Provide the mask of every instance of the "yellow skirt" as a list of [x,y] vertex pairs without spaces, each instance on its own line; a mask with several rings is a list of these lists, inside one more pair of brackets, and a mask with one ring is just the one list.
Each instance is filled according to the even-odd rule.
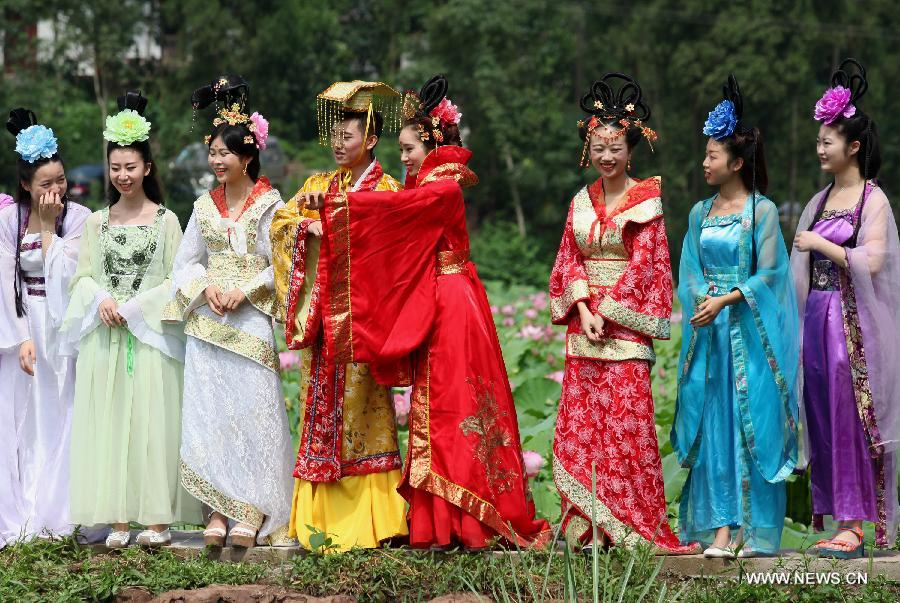
[[377,548],[382,540],[408,534],[405,501],[396,490],[402,476],[400,469],[390,471],[358,476],[347,476],[336,482],[317,483],[299,479],[295,480],[290,526],[290,536],[297,538],[303,547],[310,548],[311,525],[317,531],[326,533],[332,540],[331,552],[345,551],[355,547],[362,548]]

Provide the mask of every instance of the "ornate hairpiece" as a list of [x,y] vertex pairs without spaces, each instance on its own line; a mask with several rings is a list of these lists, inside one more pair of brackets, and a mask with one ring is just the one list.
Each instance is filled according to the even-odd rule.
[[[215,128],[224,124],[233,125],[245,125],[250,133],[244,137],[243,142],[247,144],[254,144],[260,151],[265,149],[269,131],[269,122],[260,114],[256,112],[248,116],[245,112],[249,93],[249,85],[241,76],[233,75],[221,76],[208,85],[198,89],[192,94],[192,105],[195,111],[213,104],[218,108],[220,101],[222,105],[212,123]],[[204,138],[204,144],[209,145],[211,141],[211,136],[207,134]]]
[[366,114],[366,129],[373,122],[372,114],[378,111],[382,116],[385,130],[399,129],[400,93],[392,87],[380,82],[354,80],[347,82],[335,82],[317,96],[317,120],[320,144],[325,145],[329,143],[333,126],[345,119],[347,114]]
[[[868,87],[865,68],[853,58],[846,58],[832,75],[831,82],[832,86],[826,90],[815,106],[814,113],[814,119],[828,125],[832,124],[841,117],[848,118],[853,117],[857,110],[855,103],[864,95]],[[849,68],[855,68],[856,73],[853,73]]]
[[412,120],[417,114],[431,118],[431,127],[427,128],[421,124],[417,125],[420,139],[425,142],[432,139],[439,144],[445,140],[441,126],[458,125],[461,119],[462,114],[446,95],[449,87],[447,80],[443,75],[436,75],[429,80],[418,93],[412,90],[406,92],[401,113],[405,120]]
[[144,141],[148,139],[151,127],[151,123],[136,111],[131,109],[125,109],[114,115],[106,117],[106,125],[103,135],[103,139],[125,146],[132,144],[139,141]]
[[50,158],[58,152],[58,142],[52,130],[40,124],[35,124],[19,132],[16,136],[16,145],[15,150],[20,156],[23,159],[29,163],[34,163],[42,158]]
[[[598,136],[607,143],[625,136],[628,128],[638,128],[653,149],[652,143],[658,139],[656,132],[643,124],[651,115],[650,109],[643,100],[641,88],[632,77],[618,72],[606,73],[600,80],[593,83],[589,91],[580,100],[580,108],[591,116],[586,125],[584,120],[579,120],[578,128],[587,128],[580,164],[585,165],[590,138]],[[610,127],[613,131],[612,136],[604,136],[598,132],[594,133],[603,126]],[[619,79],[623,82],[615,91],[612,85]],[[613,124],[617,124],[622,127],[615,130]]]
[[738,84],[734,75],[729,75],[727,83],[723,88],[723,100],[710,112],[702,130],[703,134],[710,136],[715,140],[720,141],[730,136],[736,131],[740,132],[749,130],[748,126],[742,122],[743,112],[743,101]]

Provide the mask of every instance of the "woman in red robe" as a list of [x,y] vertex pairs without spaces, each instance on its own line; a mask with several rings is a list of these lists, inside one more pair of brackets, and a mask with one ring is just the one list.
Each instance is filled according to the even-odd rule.
[[379,382],[394,385],[412,381],[409,446],[403,479],[398,489],[409,503],[410,543],[415,547],[462,546],[473,549],[488,547],[495,538],[521,546],[547,543],[552,537],[547,522],[536,519],[524,469],[516,412],[486,293],[470,259],[462,188],[476,184],[476,176],[466,165],[472,153],[459,145],[459,113],[446,97],[447,80],[437,75],[417,95],[408,93],[404,106],[404,126],[400,135],[402,159],[408,170],[406,190],[398,192],[310,193],[310,209],[325,203],[321,214],[325,229],[318,269],[325,279],[320,291],[326,347],[336,363],[367,362]]
[[655,360],[652,339],[668,339],[672,297],[672,277],[661,202],[661,178],[638,180],[629,176],[631,152],[643,137],[653,140],[656,134],[642,123],[651,113],[642,100],[640,87],[629,76],[607,73],[580,102],[591,118],[579,123],[585,142],[582,163],[590,161],[602,177],[574,195],[558,254],[550,279],[551,311],[553,323],[568,325],[565,369],[554,444],[553,473],[563,504],[563,532],[571,545],[593,547],[594,517],[598,536],[605,541],[625,547],[648,541],[669,552],[694,552],[695,545],[682,546],[668,524],[650,381],[650,366]]

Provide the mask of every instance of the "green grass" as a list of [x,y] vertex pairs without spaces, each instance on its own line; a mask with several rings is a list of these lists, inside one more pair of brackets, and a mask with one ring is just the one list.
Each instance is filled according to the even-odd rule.
[[592,601],[595,583],[599,600],[636,602],[677,601],[695,602],[794,601],[897,601],[900,597],[900,585],[874,579],[865,587],[839,587],[757,586],[729,579],[689,579],[660,573],[662,558],[653,556],[649,548],[617,549],[598,555],[596,573],[590,556],[534,550],[511,554],[412,551],[407,549],[360,550],[338,555],[304,555],[280,564],[216,562],[205,558],[183,559],[167,551],[149,552],[134,548],[118,553],[96,555],[69,539],[59,542],[23,543],[0,551],[0,601],[110,601],[130,587],[144,588],[154,595],[177,589],[194,589],[215,584],[263,584],[285,587],[313,596],[350,595],[361,601],[424,601],[450,593],[478,593],[499,601]]

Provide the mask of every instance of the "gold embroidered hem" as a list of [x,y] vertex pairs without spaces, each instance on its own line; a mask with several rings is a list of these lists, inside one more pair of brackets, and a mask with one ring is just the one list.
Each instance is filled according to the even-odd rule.
[[[575,506],[579,512],[589,519],[593,516],[593,521],[598,528],[608,533],[616,545],[632,548],[641,542],[648,542],[632,528],[615,517],[612,512],[600,499],[596,497],[573,476],[567,471],[560,460],[554,455],[553,462],[553,470],[554,480],[559,490],[571,504]],[[590,527],[590,521],[584,521],[584,525]]]
[[425,364],[425,387],[414,387],[413,394],[416,398],[411,405],[414,412],[417,408],[422,413],[422,417],[410,418],[409,446],[412,453],[407,457],[411,459],[409,471],[409,487],[422,490],[445,500],[494,530],[503,538],[519,546],[538,547],[542,546],[551,540],[552,534],[550,529],[539,533],[530,541],[515,533],[492,504],[466,488],[453,482],[432,470],[430,435],[430,386],[431,366],[429,349]]
[[274,318],[278,318],[276,299],[274,290],[270,288],[264,283],[259,282],[247,289],[240,287],[246,296],[249,303],[265,314]]
[[576,357],[607,361],[644,360],[655,363],[656,358],[653,347],[637,342],[602,337],[598,343],[592,343],[584,334],[576,333],[568,333],[566,339],[566,351],[567,357]]
[[554,323],[558,323],[564,321],[574,305],[579,301],[586,301],[590,299],[589,283],[585,280],[575,280],[567,285],[565,289],[561,295],[551,295],[550,302],[551,318]]
[[331,203],[328,240],[331,246],[330,257],[334,260],[329,269],[334,275],[329,280],[328,300],[331,306],[328,320],[331,324],[325,328],[330,330],[334,348],[333,362],[337,364],[347,364],[353,362],[352,320],[350,290],[350,236],[348,200],[346,192],[334,195]]
[[265,516],[261,511],[252,505],[229,497],[215,488],[213,485],[182,462],[181,467],[181,478],[182,486],[193,496],[214,510],[231,519],[252,526],[258,530],[262,526]]
[[628,264],[628,260],[616,259],[585,259],[585,266],[590,286],[595,287],[614,287],[625,270]]
[[198,297],[203,293],[210,283],[205,277],[191,281],[176,291],[174,299],[170,300],[165,306],[162,320],[168,322],[183,322],[188,319],[187,314],[191,306]]
[[345,477],[336,482],[317,483],[299,479],[295,481],[289,535],[297,539],[304,548],[310,549],[310,537],[314,531],[327,533],[336,547],[327,552],[341,552],[356,548],[377,548],[383,540],[408,535],[406,516],[406,503],[396,489],[403,476],[400,469],[385,472]]
[[275,348],[267,341],[249,333],[244,332],[229,324],[224,324],[197,312],[193,312],[188,319],[185,328],[185,334],[240,355],[256,362],[275,373],[279,372],[280,368]]
[[607,295],[599,304],[598,312],[606,318],[622,326],[657,339],[668,339],[670,335],[670,322],[668,317],[662,318],[637,312],[617,302]]
[[270,546],[279,547],[297,546],[297,539],[291,536],[289,524],[286,524],[279,527],[266,537],[266,540]]

